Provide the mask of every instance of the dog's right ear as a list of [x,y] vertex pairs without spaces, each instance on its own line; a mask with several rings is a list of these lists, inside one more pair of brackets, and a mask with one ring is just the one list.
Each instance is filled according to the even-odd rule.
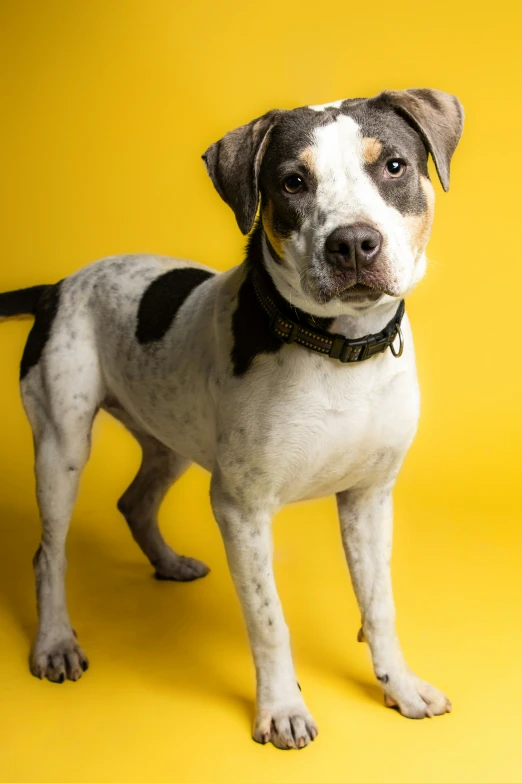
[[253,226],[257,211],[259,198],[259,187],[258,182],[261,163],[269,141],[271,131],[282,111],[274,110],[228,133],[220,140],[210,146],[202,157],[204,161],[209,175],[217,191],[222,198],[234,211],[238,225],[243,234],[248,234]]

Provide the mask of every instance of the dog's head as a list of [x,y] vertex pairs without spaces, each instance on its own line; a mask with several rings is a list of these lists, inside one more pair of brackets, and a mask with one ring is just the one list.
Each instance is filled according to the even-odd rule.
[[462,131],[463,111],[457,98],[437,90],[415,89],[394,92],[386,91],[371,99],[351,99],[321,106],[272,111],[227,135],[209,148],[203,157],[217,191],[234,212],[241,231],[246,235],[252,229],[261,199],[260,220],[265,236],[265,261],[280,293],[300,309],[321,316],[334,316],[365,309],[384,299],[404,297],[425,273],[425,252],[433,217],[434,193],[428,174],[427,159],[431,153],[444,191],[449,187],[449,165]]

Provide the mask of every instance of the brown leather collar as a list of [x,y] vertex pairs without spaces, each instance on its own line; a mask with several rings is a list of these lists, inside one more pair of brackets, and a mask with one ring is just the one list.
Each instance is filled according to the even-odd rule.
[[[296,343],[314,351],[346,363],[365,361],[378,353],[382,353],[389,347],[395,357],[402,356],[403,346],[403,336],[400,326],[405,310],[405,301],[401,301],[394,316],[381,332],[367,335],[356,339],[350,339],[319,329],[308,322],[304,324],[297,323],[285,313],[280,311],[262,280],[261,275],[253,274],[254,289],[259,302],[269,318],[269,330],[285,344]],[[398,335],[400,345],[396,351],[393,344]]]

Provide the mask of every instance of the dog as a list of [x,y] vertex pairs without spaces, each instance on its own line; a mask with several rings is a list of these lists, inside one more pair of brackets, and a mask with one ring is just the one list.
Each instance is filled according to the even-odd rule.
[[463,130],[463,109],[455,97],[433,89],[413,89],[291,110],[274,110],[228,133],[202,156],[215,189],[233,211],[242,234],[249,235],[245,261],[223,274],[189,261],[149,255],[111,257],[92,264],[57,283],[1,294],[0,316],[35,315],[21,362],[21,396],[34,435],[36,492],[44,532],[34,559],[39,625],[30,660],[32,674],[59,683],[80,678],[89,665],[69,621],[64,585],[66,537],[81,473],[89,457],[91,425],[99,409],[107,410],[133,434],[143,450],[139,471],[117,505],[159,579],[192,580],[206,575],[209,567],[168,547],[158,527],[157,512],[167,489],[195,462],[212,473],[210,499],[246,621],[257,677],[257,708],[252,738],[282,748],[302,748],[317,737],[317,727],[303,699],[293,665],[288,631],[273,576],[271,518],[286,503],[336,494],[344,548],[361,615],[360,641],[367,641],[386,704],[412,719],[442,715],[452,707],[444,694],[409,671],[396,634],[390,571],[393,485],[418,424],[419,402],[413,343],[403,301],[426,272],[425,249],[432,225],[434,193],[427,169],[430,154],[444,190],[449,188],[449,165]]

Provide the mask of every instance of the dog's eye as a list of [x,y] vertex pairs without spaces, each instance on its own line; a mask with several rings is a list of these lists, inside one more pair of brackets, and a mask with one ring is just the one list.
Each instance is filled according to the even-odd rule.
[[298,175],[289,175],[283,182],[283,186],[286,192],[290,194],[295,194],[300,192],[304,189],[305,185],[304,181],[302,177]]
[[406,164],[404,160],[398,159],[392,159],[386,162],[385,169],[385,177],[390,178],[397,178],[401,177],[404,173],[406,169]]

